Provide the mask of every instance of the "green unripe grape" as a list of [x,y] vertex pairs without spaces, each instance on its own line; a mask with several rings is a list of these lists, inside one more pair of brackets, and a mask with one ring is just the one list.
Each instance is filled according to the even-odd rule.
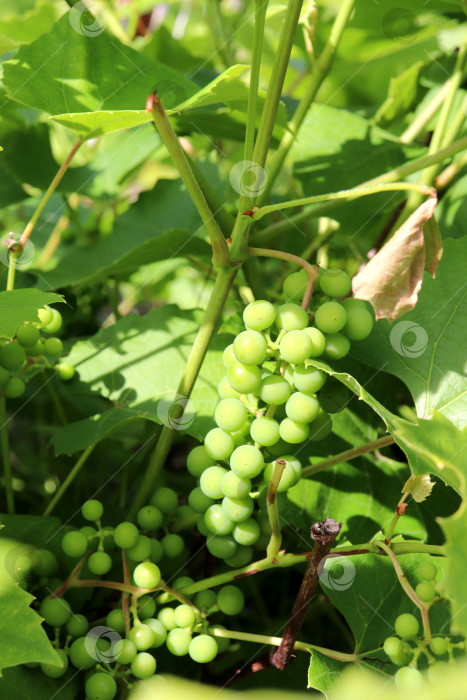
[[58,338],[52,337],[53,338],[48,338],[44,341],[43,346],[44,353],[48,355],[53,357],[58,356],[62,353],[63,349],[63,345],[62,341]]
[[243,444],[248,440],[251,424],[249,421],[246,421],[240,430],[234,431],[230,433],[234,441],[235,446],[239,446]]
[[406,639],[412,639],[416,637],[419,631],[419,623],[416,617],[411,614],[405,613],[398,616],[395,622],[395,630],[399,637]]
[[263,456],[260,450],[254,446],[250,445],[243,445],[236,448],[233,452],[230,458],[230,466],[233,472],[239,477],[251,479],[259,475],[264,467],[264,461]]
[[288,331],[297,330],[302,330],[308,326],[308,313],[298,305],[293,303],[288,303],[279,307],[276,316],[276,324],[279,329]]
[[190,644],[192,640],[192,635],[188,630],[180,628],[172,629],[167,636],[166,645],[169,651],[176,656],[185,656],[188,652]]
[[202,474],[200,478],[200,487],[202,491],[208,498],[215,499],[219,499],[223,497],[223,493],[221,487],[221,481],[225,474],[227,474],[227,470],[219,466],[213,466],[206,469]]
[[189,505],[182,504],[178,507],[173,515],[174,521],[181,530],[191,529],[193,519],[197,515]]
[[347,319],[347,314],[344,307],[337,302],[326,302],[317,309],[315,317],[315,323],[319,330],[325,333],[338,333],[344,326]]
[[43,331],[48,334],[52,334],[57,332],[61,328],[62,324],[62,317],[59,311],[53,308],[49,308],[52,313],[52,319],[47,324],[43,324]]
[[174,558],[179,556],[183,553],[184,547],[184,542],[181,536],[174,534],[168,534],[162,538],[161,542],[164,552],[165,556],[169,558]]
[[72,365],[64,363],[56,364],[56,369],[59,375],[59,378],[64,381],[68,381],[72,379],[75,373],[75,369]]
[[436,595],[436,591],[434,585],[429,581],[425,581],[418,583],[415,590],[418,597],[422,602],[426,603],[430,603],[435,599]]
[[88,541],[92,540],[98,536],[98,532],[97,529],[89,525],[80,528],[79,531],[83,534],[84,534]]
[[198,663],[209,663],[217,656],[219,649],[216,641],[212,636],[205,634],[200,634],[193,639],[190,643],[188,653],[193,660]]
[[428,561],[422,564],[419,569],[419,574],[421,578],[430,581],[435,579],[437,574],[437,567],[433,563]]
[[28,323],[23,326],[19,327],[16,332],[16,337],[20,345],[24,347],[28,348],[36,344],[40,337],[40,333],[39,329],[35,326]]
[[155,506],[149,505],[140,509],[137,514],[137,522],[140,527],[144,530],[149,531],[155,530],[161,526],[163,521],[164,517],[160,509]]
[[117,692],[117,686],[113,677],[108,673],[102,672],[98,672],[93,674],[86,680],[85,685],[86,698],[90,700],[113,700]]
[[228,398],[221,401],[217,406],[215,412],[215,420],[218,427],[228,432],[236,431],[241,429],[247,419],[247,412],[246,408],[242,402],[235,398]]
[[46,676],[50,678],[59,678],[65,674],[68,668],[69,664],[68,656],[64,650],[60,649],[55,649],[56,654],[58,655],[60,664],[59,666],[53,665],[50,663],[44,663],[40,664],[41,672]]
[[218,592],[217,597],[217,604],[222,612],[227,615],[238,615],[243,609],[245,602],[243,594],[241,590],[235,586],[231,585],[223,586]]
[[36,357],[42,355],[44,352],[44,344],[43,342],[40,338],[34,345],[27,348],[27,354],[31,357]]
[[236,337],[233,344],[233,352],[237,361],[246,365],[257,365],[262,363],[266,359],[267,342],[264,336],[256,330],[245,330]]
[[243,319],[246,326],[250,329],[257,331],[261,331],[270,327],[274,322],[276,314],[274,307],[269,301],[261,300],[257,300],[247,305],[243,312]]
[[210,506],[214,504],[214,500],[206,496],[200,488],[197,487],[191,491],[188,497],[188,502],[191,508],[197,513],[201,514],[205,512]]
[[7,384],[10,378],[10,372],[2,367],[0,367],[0,387],[2,387],[6,384]]
[[223,364],[226,369],[232,364],[237,361],[233,351],[233,344],[229,344],[225,349],[223,353]]
[[258,390],[261,383],[261,369],[255,365],[246,365],[236,362],[229,367],[227,375],[229,382],[233,388],[241,394],[252,393],[256,392]]
[[215,592],[211,590],[207,589],[199,592],[195,595],[194,602],[197,608],[201,610],[208,610],[216,604],[217,600],[217,596]]
[[386,654],[391,658],[401,655],[402,651],[402,643],[399,638],[395,637],[389,637],[384,641],[383,648]]
[[78,637],[72,644],[69,650],[69,658],[74,667],[83,670],[87,670],[93,667],[97,664],[97,660],[90,655],[86,647],[86,637]]
[[249,564],[253,559],[253,555],[254,553],[252,547],[244,546],[240,546],[237,550],[234,555],[225,559],[225,563],[229,566],[233,568],[240,568]]
[[48,625],[55,626],[60,626],[66,624],[72,614],[70,606],[64,598],[47,598],[42,601],[39,613],[45,620]]
[[218,535],[226,535],[232,531],[233,527],[233,523],[223,510],[221,505],[215,504],[208,509],[204,515],[204,522],[209,532]]
[[226,497],[222,501],[222,509],[227,517],[234,522],[241,522],[249,518],[253,512],[254,508],[254,501],[249,497],[241,499],[233,499]]
[[215,428],[210,430],[205,437],[205,446],[206,450],[213,460],[224,460],[229,458],[234,448],[234,441],[231,435],[219,428]]
[[154,538],[150,538],[151,545],[151,549],[150,558],[153,563],[157,564],[162,558],[164,554],[163,548],[160,542]]
[[174,616],[175,610],[172,608],[167,607],[160,610],[156,618],[160,621],[167,631],[169,631],[175,628],[176,624],[174,620]]
[[367,304],[364,300],[356,299],[352,297],[348,297],[344,299],[341,299],[339,303],[348,311],[358,308],[367,310]]
[[351,340],[356,341],[362,340],[369,336],[373,327],[373,318],[370,312],[367,309],[357,308],[347,310],[347,321],[343,329],[343,331]]
[[314,394],[323,387],[327,379],[327,374],[321,370],[312,366],[308,367],[304,365],[297,365],[293,372],[293,384],[298,391],[307,394]]
[[320,390],[318,398],[321,408],[327,413],[337,413],[343,410],[349,402],[353,395],[347,387],[337,380],[333,378],[329,378],[324,387]]
[[321,408],[317,418],[313,422],[310,427],[309,440],[316,441],[324,439],[332,432],[332,420],[330,416],[324,411]]
[[125,619],[123,613],[121,609],[115,609],[110,611],[107,615],[105,619],[106,625],[120,634],[124,634],[125,630]]
[[291,389],[287,380],[280,376],[276,375],[270,375],[272,376],[265,377],[261,383],[260,394],[261,399],[266,403],[272,405],[281,405],[287,401],[291,393]]
[[44,577],[49,577],[54,575],[58,568],[58,562],[56,556],[51,551],[44,549],[39,549],[34,552],[32,566],[32,570],[37,576]]
[[106,552],[98,551],[91,554],[87,562],[88,567],[91,572],[97,575],[103,575],[109,572],[112,565],[112,560],[110,556]]
[[134,562],[141,562],[150,557],[152,549],[151,539],[144,535],[138,535],[136,542],[134,546],[126,550],[127,555],[130,560]]
[[251,488],[251,481],[247,478],[237,476],[233,471],[229,470],[223,477],[221,483],[222,496],[226,496],[230,498],[243,498],[249,495]]
[[[229,638],[217,637],[215,637],[218,648],[218,654],[222,653],[227,650],[230,646],[231,641]],[[225,629],[226,629],[224,625],[219,625],[221,624],[216,623],[216,628]]]
[[173,583],[172,586],[173,589],[178,591],[179,590],[194,583],[194,579],[193,579],[189,576],[183,575],[176,578]]
[[304,394],[300,392],[296,392],[291,395],[286,404],[285,408],[287,417],[296,422],[305,423],[309,423],[317,418],[320,406],[318,401],[315,397]]
[[326,339],[326,348],[324,353],[326,357],[335,360],[341,359],[349,353],[350,349],[350,340],[342,333],[336,333],[332,334],[329,334]]
[[81,513],[84,519],[91,521],[96,521],[100,520],[103,514],[103,506],[101,502],[95,499],[92,499],[84,503],[81,509]]
[[284,418],[280,424],[280,437],[286,442],[292,444],[298,444],[308,439],[310,431],[310,427],[307,423],[299,422],[293,420],[289,418]]
[[250,435],[253,440],[260,445],[265,446],[270,446],[276,444],[280,438],[279,429],[279,423],[272,418],[260,417],[252,421],[250,428]]
[[133,578],[136,585],[142,588],[146,588],[150,589],[155,587],[161,582],[161,573],[159,568],[154,562],[143,562],[137,565],[133,573]]
[[154,675],[156,668],[156,659],[152,655],[147,652],[140,652],[132,662],[130,667],[133,674],[138,678],[143,680],[149,678]]
[[294,364],[299,363],[303,363],[310,355],[312,347],[312,343],[307,333],[301,330],[291,330],[284,335],[280,342],[280,353],[284,360]]
[[174,621],[178,627],[183,628],[190,627],[194,624],[195,620],[195,613],[193,607],[185,604],[181,604],[175,608],[174,617]]
[[238,545],[237,544],[231,535],[221,536],[214,535],[207,540],[206,545],[209,552],[214,556],[218,558],[225,559],[232,557],[237,550]]
[[84,534],[79,531],[71,531],[66,533],[62,539],[61,544],[64,553],[69,556],[78,558],[83,556],[87,550],[88,546],[88,541]]
[[135,659],[137,654],[137,650],[136,646],[132,640],[128,639],[121,639],[116,641],[114,645],[112,650],[112,654],[119,664],[129,664]]
[[320,288],[328,296],[337,298],[344,297],[351,291],[351,278],[344,270],[334,269],[330,269],[328,270],[323,270],[320,274]]
[[9,342],[4,344],[0,351],[0,365],[7,370],[14,371],[20,368],[26,358],[26,354],[24,348],[16,342]]
[[[302,466],[299,460],[292,456],[284,456],[280,458],[286,462],[286,465],[282,473],[277,490],[280,493],[284,492],[297,483],[301,479],[302,471]],[[264,471],[264,478],[268,485],[272,478],[275,465],[275,461],[267,465]],[[269,532],[269,520],[267,526]]]
[[229,381],[227,376],[224,376],[219,383],[218,388],[218,394],[221,399],[234,398],[239,398],[241,395],[241,393],[235,390],[231,385]]
[[301,300],[305,293],[308,281],[308,276],[305,270],[302,267],[299,271],[292,273],[285,278],[283,284],[283,294],[287,302],[295,302]]
[[441,656],[447,653],[448,647],[446,639],[441,637],[434,637],[430,643],[430,649],[436,656]]
[[394,677],[396,687],[403,693],[415,691],[420,689],[424,686],[422,674],[416,668],[406,667],[399,668]]
[[132,628],[129,633],[129,638],[135,645],[137,650],[141,651],[150,648],[154,640],[154,633],[151,627],[143,623],[139,623]]
[[194,477],[199,477],[206,468],[212,465],[213,461],[203,445],[199,445],[192,449],[188,455],[187,460],[187,469]]
[[115,527],[113,538],[114,536],[114,541],[117,546],[123,549],[129,549],[136,544],[139,534],[138,528],[133,523],[124,521]]
[[53,319],[53,313],[51,307],[47,306],[43,308],[38,310],[38,316],[42,326],[46,325],[52,321]]
[[139,619],[145,621],[149,618],[152,618],[155,613],[156,609],[156,604],[154,599],[151,595],[147,594],[140,597],[137,602],[137,611]]
[[152,643],[151,648],[157,648],[161,646],[165,641],[167,634],[167,630],[161,620],[153,618],[145,619],[145,624],[151,627],[154,635],[154,639]]
[[5,397],[13,399],[22,396],[25,391],[26,386],[23,380],[17,377],[11,377],[3,388],[3,393]]
[[309,357],[314,358],[321,356],[324,352],[326,343],[326,339],[322,332],[318,328],[312,327],[308,327],[303,330],[309,337],[312,343],[312,348]]
[[157,507],[162,513],[167,514],[171,513],[178,507],[178,495],[173,489],[166,487],[161,487],[155,491],[150,501],[150,505]]
[[260,533],[260,528],[257,522],[253,518],[249,518],[239,523],[234,527],[232,535],[238,544],[245,546],[251,546],[258,540]]

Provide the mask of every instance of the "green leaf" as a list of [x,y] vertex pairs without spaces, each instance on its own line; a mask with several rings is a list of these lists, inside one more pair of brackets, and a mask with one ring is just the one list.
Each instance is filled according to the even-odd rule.
[[97,242],[83,247],[64,248],[62,257],[58,259],[55,269],[41,273],[39,284],[54,288],[88,282],[117,274],[124,275],[148,263],[192,254],[209,256],[211,246],[201,238],[201,229],[199,217],[186,191],[180,181],[160,181],[153,192],[148,192],[141,195],[138,202],[116,220],[113,233]]
[[467,286],[465,282],[465,261],[467,257],[467,237],[458,240],[450,239],[445,241],[444,253],[434,279],[426,272],[416,308],[391,325],[384,320],[378,322],[369,338],[353,345],[352,355],[371,366],[397,376],[407,385],[415,401],[418,415],[423,418],[429,418],[435,408],[459,426],[465,425],[467,418],[467,379],[464,372],[465,349],[461,340],[467,336]]
[[344,669],[348,664],[329,657],[314,649],[310,649],[311,658],[308,673],[308,688],[313,688],[318,690],[327,695],[332,686],[336,683]]
[[107,110],[137,110],[144,109],[147,97],[156,88],[162,99],[175,89],[181,91],[184,99],[196,91],[196,86],[176,71],[161,63],[152,60],[123,44],[114,36],[105,32],[89,37],[71,27],[70,13],[66,13],[53,27],[50,33],[44,34],[30,44],[21,47],[13,59],[4,63],[4,81],[11,99],[53,115],[68,113]]
[[63,297],[55,293],[49,292],[45,292],[35,289],[16,289],[11,291],[6,291],[0,292],[0,337],[10,339],[15,335],[17,328],[27,322],[35,322],[39,321],[38,310],[45,306],[45,305],[64,301]]
[[[80,676],[74,673],[72,669],[59,679],[53,679],[45,676],[40,669],[32,669],[24,667],[7,668],[0,679],[0,697],[10,700],[18,699],[25,700],[50,700],[55,696],[61,700],[75,700],[79,695],[79,687],[81,680]],[[58,691],[60,695],[56,695]]]
[[24,43],[29,43],[45,32],[50,30],[56,20],[66,10],[66,5],[52,0],[30,0],[12,3],[7,0],[0,0],[0,55]]
[[402,73],[390,79],[388,95],[385,101],[381,106],[375,116],[375,121],[379,124],[386,125],[405,116],[410,110],[414,104],[417,96],[418,86],[421,71],[424,65],[424,61],[418,61]]
[[467,511],[465,500],[458,511],[449,518],[443,519],[439,522],[446,537],[446,577],[443,583],[443,590],[450,598],[452,605],[452,624],[453,630],[467,636],[467,596],[465,583],[467,574],[466,564],[467,560],[466,534],[467,530]]

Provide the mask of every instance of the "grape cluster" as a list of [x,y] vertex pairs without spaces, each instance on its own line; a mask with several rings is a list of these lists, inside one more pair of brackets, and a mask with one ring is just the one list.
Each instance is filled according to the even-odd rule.
[[[206,536],[209,551],[232,566],[242,566],[252,560],[252,546],[263,546],[267,525],[261,512],[256,509],[251,493],[264,491],[271,481],[276,460],[284,460],[285,466],[278,487],[279,494],[299,482],[303,465],[291,454],[294,445],[324,438],[333,430],[330,414],[342,410],[346,388],[337,382],[327,382],[327,374],[312,363],[319,357],[333,360],[342,359],[350,350],[350,340],[362,340],[372,331],[373,318],[364,301],[347,298],[337,301],[351,292],[351,278],[342,270],[325,270],[320,273],[310,314],[294,301],[306,288],[307,275],[303,270],[287,277],[284,282],[284,294],[290,301],[277,308],[267,300],[254,301],[244,309],[243,318],[246,327],[224,351],[223,361],[226,372],[218,387],[220,400],[215,412],[216,427],[207,433],[203,445],[195,447],[188,456],[187,469],[199,482],[189,495],[189,506],[199,514],[198,529]],[[331,385],[331,391],[323,391],[324,384]]]
[[[398,616],[394,624],[396,636],[390,636],[384,642],[383,647],[384,651],[393,664],[400,667],[395,674],[395,682],[402,691],[421,686],[422,682],[422,677],[417,667],[423,656],[430,666],[436,663],[436,657],[444,657],[450,649],[450,640],[443,636],[435,636],[428,643],[420,634],[420,622],[414,614],[404,613]],[[431,604],[436,598],[436,582],[437,568],[432,562],[428,561],[421,565],[418,572],[421,580],[417,585],[415,590],[419,599],[426,604]]]
[[179,530],[192,525],[196,515],[189,506],[179,506],[178,494],[169,487],[160,487],[154,492],[149,504],[138,511],[136,524],[125,520],[113,528],[101,525],[105,509],[100,501],[93,499],[84,503],[80,513],[88,523],[79,529],[71,529],[62,537],[61,546],[64,554],[74,559],[81,559],[85,579],[87,574],[103,577],[120,567],[124,550],[128,562],[131,585],[143,589],[132,596],[126,618],[122,605],[111,609],[105,617],[105,627],[93,627],[85,616],[72,610],[66,598],[66,586],[53,577],[57,569],[57,558],[47,550],[36,550],[28,570],[40,577],[38,583],[49,591],[59,589],[57,596],[49,595],[40,602],[39,612],[50,629],[61,665],[41,664],[43,674],[57,679],[65,674],[69,666],[86,672],[85,683],[86,698],[97,700],[113,700],[122,681],[127,685],[134,679],[147,679],[156,672],[157,664],[154,650],[164,645],[175,656],[188,656],[197,663],[208,663],[229,646],[229,639],[214,637],[210,632],[210,618],[213,614],[236,615],[244,608],[244,596],[237,586],[226,585],[217,592],[205,590],[187,598],[181,591],[195,582],[188,576],[178,576],[168,589],[162,580],[161,569],[184,553],[184,539],[176,532],[171,532],[172,524]]
[[25,381],[29,373],[35,368],[47,368],[55,365],[57,371],[60,378],[66,381],[73,377],[75,370],[71,365],[60,363],[56,364],[63,349],[62,341],[53,335],[60,330],[62,323],[62,316],[57,310],[50,307],[45,307],[38,311],[39,321],[34,323],[26,323],[18,328],[14,338],[10,341],[0,341],[0,390],[6,398],[17,398],[23,395],[26,387]]

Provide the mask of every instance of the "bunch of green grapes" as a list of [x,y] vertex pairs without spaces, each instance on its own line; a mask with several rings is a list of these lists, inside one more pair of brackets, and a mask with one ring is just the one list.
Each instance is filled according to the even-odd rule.
[[73,377],[75,370],[71,365],[57,362],[63,350],[62,341],[53,335],[59,331],[62,325],[62,315],[55,309],[47,306],[38,311],[39,321],[34,323],[26,323],[18,328],[12,341],[0,342],[0,391],[7,398],[19,398],[24,392],[26,387],[25,382],[30,371],[35,368],[46,368],[54,366],[60,378],[66,381]]
[[[384,641],[383,649],[393,664],[400,667],[395,674],[395,682],[401,690],[407,690],[422,686],[423,680],[417,666],[424,657],[428,665],[433,666],[440,657],[446,657],[451,648],[450,640],[445,636],[433,636],[428,643],[420,633],[420,624],[418,619],[414,614],[404,613],[397,617],[394,625],[396,636],[390,636]],[[419,600],[430,606],[436,599],[436,582],[437,568],[432,562],[428,561],[421,565],[418,573],[422,580],[418,583],[415,590]]]
[[[198,529],[206,536],[209,551],[232,566],[243,566],[253,559],[252,546],[264,546],[264,517],[250,494],[263,490],[271,480],[276,460],[284,460],[286,464],[277,491],[283,492],[300,481],[302,464],[293,454],[294,446],[309,440],[324,439],[332,430],[331,414],[345,407],[347,389],[337,381],[327,381],[328,375],[312,363],[318,358],[337,360],[349,353],[350,340],[362,340],[372,331],[373,318],[364,301],[347,298],[336,302],[350,293],[352,279],[342,270],[324,270],[319,274],[316,307],[310,314],[292,300],[276,308],[269,301],[259,300],[247,305],[243,314],[245,328],[225,350],[223,356],[226,375],[220,382],[218,390],[221,399],[215,411],[216,427],[205,436],[204,445],[195,447],[188,456],[187,468],[199,481],[189,496],[189,505],[199,514]],[[307,280],[306,272],[302,271],[288,276],[284,283],[284,296],[294,299],[303,293]]]

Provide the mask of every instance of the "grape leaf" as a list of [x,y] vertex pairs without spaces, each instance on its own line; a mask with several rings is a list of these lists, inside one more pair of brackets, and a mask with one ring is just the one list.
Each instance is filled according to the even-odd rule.
[[443,584],[443,590],[449,597],[452,603],[452,628],[467,637],[467,597],[465,583],[467,579],[467,556],[466,547],[467,513],[465,500],[457,512],[452,517],[440,520],[441,527],[446,537],[446,578]]
[[7,668],[0,679],[0,697],[11,700],[18,698],[22,700],[51,700],[54,696],[63,700],[75,700],[79,695],[79,685],[81,680],[78,674],[71,669],[63,676],[57,680],[45,676],[40,669],[34,669],[23,667]]
[[10,339],[15,335],[17,328],[27,322],[35,322],[39,321],[38,310],[48,304],[64,301],[63,297],[55,293],[42,291],[35,289],[17,289],[13,290],[0,292],[0,337]]
[[467,236],[462,239],[449,239],[445,241],[444,252],[435,279],[425,272],[417,306],[401,320],[391,325],[385,320],[379,321],[372,333],[366,340],[354,344],[351,355],[372,366],[398,376],[408,387],[415,401],[418,415],[423,418],[429,417],[435,408],[458,426],[465,425],[467,418],[467,380],[464,370],[465,351],[461,339],[467,337],[467,283],[465,279],[465,261],[467,257]]
[[313,688],[322,692],[327,696],[328,692],[337,681],[347,664],[325,655],[314,649],[309,649],[311,655],[308,673],[308,688]]

